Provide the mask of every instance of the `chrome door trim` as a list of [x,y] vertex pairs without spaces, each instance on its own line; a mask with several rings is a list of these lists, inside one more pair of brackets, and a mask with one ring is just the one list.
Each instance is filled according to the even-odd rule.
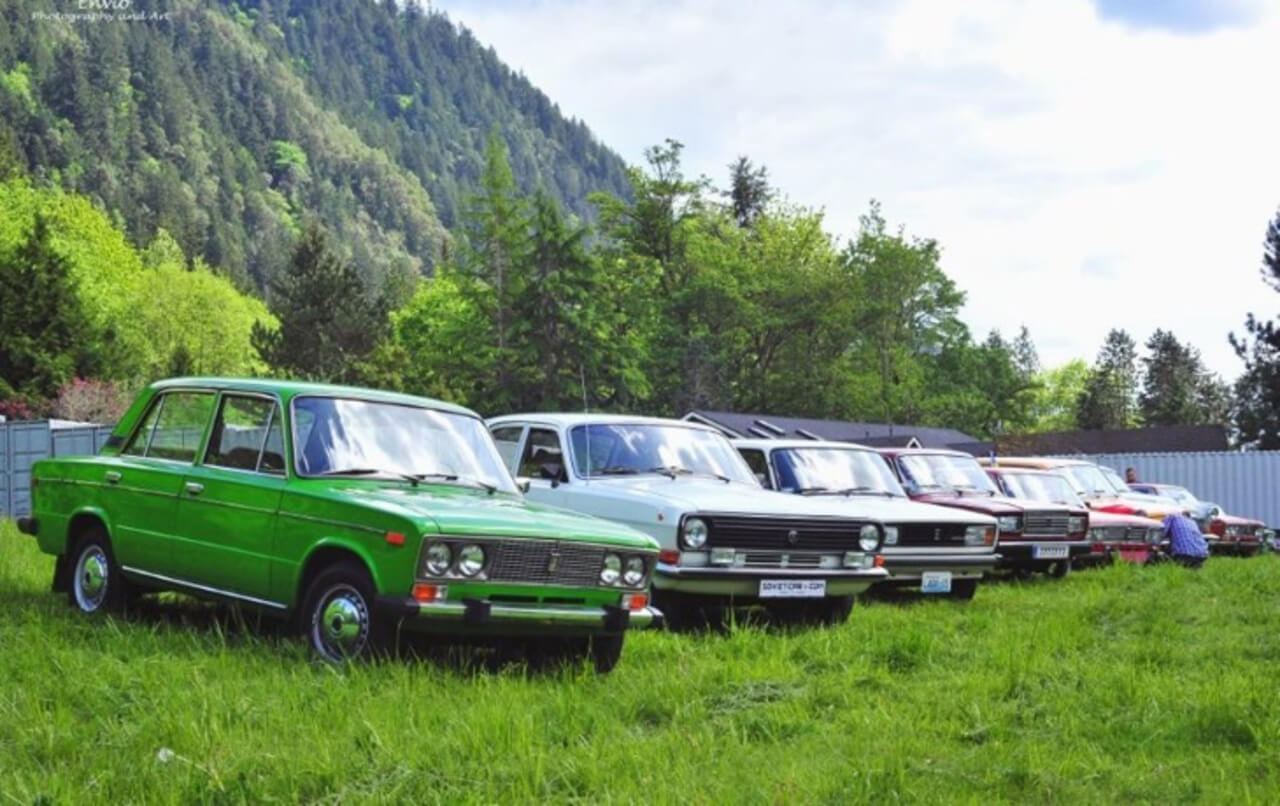
[[215,595],[239,600],[254,604],[282,610],[288,609],[288,605],[280,603],[196,583],[147,571],[129,566],[121,566],[122,571],[180,587]]

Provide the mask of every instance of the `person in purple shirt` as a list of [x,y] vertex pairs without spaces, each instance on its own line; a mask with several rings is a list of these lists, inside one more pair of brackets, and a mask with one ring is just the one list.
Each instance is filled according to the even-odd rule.
[[1167,516],[1163,522],[1164,532],[1170,543],[1170,554],[1175,561],[1192,568],[1198,568],[1209,555],[1208,546],[1194,520],[1184,515],[1175,513]]

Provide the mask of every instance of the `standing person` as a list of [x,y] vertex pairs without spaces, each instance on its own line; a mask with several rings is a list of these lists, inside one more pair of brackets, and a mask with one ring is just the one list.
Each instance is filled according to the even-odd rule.
[[1125,481],[1130,484],[1138,483],[1139,479],[1135,468],[1131,466],[1126,468],[1125,473]]
[[1209,555],[1208,546],[1195,522],[1185,515],[1175,513],[1167,516],[1163,522],[1165,536],[1169,541],[1170,546],[1169,550],[1173,559],[1181,564],[1197,570]]

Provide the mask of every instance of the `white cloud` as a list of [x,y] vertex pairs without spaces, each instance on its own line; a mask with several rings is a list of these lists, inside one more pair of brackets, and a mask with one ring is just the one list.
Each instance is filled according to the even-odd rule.
[[1109,326],[1124,326],[1140,341],[1160,326],[1197,345],[1213,368],[1233,377],[1240,369],[1225,339],[1249,310],[1273,314],[1280,306],[1257,278],[1262,232],[1280,201],[1280,111],[1271,82],[1280,72],[1280,15],[1255,12],[1242,21],[1193,36],[1107,21],[1085,0],[850,3],[799,0],[785,4],[681,0],[659,4],[634,0],[542,0],[513,6],[455,2],[444,9],[631,162],[640,162],[643,149],[669,136],[686,143],[686,167],[723,183],[727,164],[740,153],[768,166],[775,184],[795,202],[826,208],[830,230],[848,237],[871,196],[881,200],[888,218],[943,244],[945,269],[969,294],[965,318],[979,337],[992,326],[1010,333],[1026,323],[1048,364],[1093,357]]

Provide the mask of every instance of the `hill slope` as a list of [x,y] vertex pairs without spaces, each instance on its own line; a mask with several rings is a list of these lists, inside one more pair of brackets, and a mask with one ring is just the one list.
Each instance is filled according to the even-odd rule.
[[578,214],[586,211],[585,196],[596,188],[625,193],[624,164],[580,123],[566,120],[543,94],[445,17],[381,3],[348,1],[199,3],[189,0],[135,0],[131,14],[167,13],[167,21],[62,21],[35,16],[68,9],[50,0],[0,2],[0,136],[11,141],[33,177],[88,194],[122,219],[135,243],[147,243],[160,227],[170,232],[188,254],[199,255],[242,280],[261,284],[283,264],[304,218],[314,214],[335,233],[337,245],[377,283],[386,273],[429,271],[482,164],[484,138],[496,126],[508,142],[517,179],[526,190],[541,185]]

